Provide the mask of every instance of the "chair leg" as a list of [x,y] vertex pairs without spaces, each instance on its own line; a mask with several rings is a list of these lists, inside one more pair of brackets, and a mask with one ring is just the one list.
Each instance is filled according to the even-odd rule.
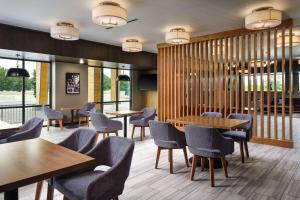
[[246,142],[245,140],[244,145],[246,156],[248,158],[249,158],[249,154],[247,140]]
[[106,133],[103,133],[103,140],[106,136]]
[[189,167],[189,163],[187,155],[187,150],[185,146],[183,149],[185,161],[187,167]]
[[190,180],[193,180],[194,176],[197,163],[198,157],[199,156],[195,155],[193,157],[191,170],[190,173]]
[[170,174],[173,174],[173,149],[168,149],[169,153],[169,160],[170,170]]
[[215,186],[214,179],[214,159],[213,158],[209,158],[209,165],[210,177],[211,187],[214,187]]
[[240,144],[240,148],[241,158],[242,163],[244,163],[244,152],[243,143],[241,140]]
[[227,165],[226,160],[224,155],[222,158],[221,156],[222,167],[223,165],[223,171],[226,178],[228,178],[228,176]]
[[79,117],[79,128],[81,124],[81,117]]
[[114,197],[113,200],[119,200],[119,198],[118,197]]
[[158,146],[157,151],[157,153],[155,165],[155,169],[159,168],[158,167],[159,160],[161,151],[161,147]]
[[62,120],[63,119],[59,120],[59,125],[61,130],[63,130],[63,121]]
[[201,171],[204,171],[205,169],[205,157],[201,157]]
[[136,126],[134,124],[133,126],[131,139],[133,139],[134,134]]
[[89,128],[89,117],[86,117],[87,128],[88,126]]
[[37,183],[35,196],[35,200],[40,200],[42,190],[43,182],[44,181],[41,181]]
[[47,200],[53,200],[54,193],[54,189],[49,183],[48,185],[47,198]]
[[47,126],[47,130],[48,132],[51,124],[51,121],[52,120],[48,119]]
[[141,125],[141,133],[140,138],[142,142],[143,139],[143,127]]
[[118,136],[118,131],[114,132],[116,133],[116,136]]
[[145,128],[147,127],[143,127],[143,137],[145,137]]

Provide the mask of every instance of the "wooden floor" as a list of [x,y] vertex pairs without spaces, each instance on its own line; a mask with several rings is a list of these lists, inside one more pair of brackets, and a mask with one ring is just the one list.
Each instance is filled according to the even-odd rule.
[[[183,153],[180,149],[174,152],[174,174],[170,175],[168,169],[167,152],[162,152],[159,165],[159,169],[154,169],[154,165],[156,152],[156,147],[149,135],[149,130],[145,129],[147,138],[141,142],[139,141],[139,130],[137,130],[135,138],[136,143],[131,170],[130,176],[126,183],[124,193],[120,197],[121,200],[168,200],[166,199],[175,200],[224,199],[233,200],[237,199],[266,200],[282,199],[289,200],[300,199],[300,150],[297,144],[295,149],[288,149],[258,144],[249,144],[250,158],[243,165],[240,161],[239,152],[239,146],[235,143],[235,151],[233,155],[228,157],[229,167],[228,165],[229,178],[225,178],[221,170],[215,170],[216,188],[211,188],[209,182],[209,175],[207,171],[201,173],[198,167],[195,174],[195,182],[188,179],[189,168],[185,167]],[[70,134],[71,130],[66,129],[62,132],[57,128],[51,128],[50,132],[43,131],[42,137],[53,142],[58,142]],[[24,187],[20,189],[20,200],[34,200],[35,184]],[[56,191],[55,194],[55,199],[62,199],[62,195]],[[43,189],[42,199],[45,199],[46,188]],[[4,196],[0,193],[0,200]],[[299,133],[295,131],[296,138]]]

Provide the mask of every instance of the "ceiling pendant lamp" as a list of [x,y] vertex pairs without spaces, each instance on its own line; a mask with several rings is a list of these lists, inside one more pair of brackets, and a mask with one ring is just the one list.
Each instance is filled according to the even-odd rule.
[[252,13],[246,16],[245,21],[245,27],[250,30],[259,30],[266,29],[270,28],[275,27],[281,24],[282,18],[282,12],[279,10],[277,10],[272,7],[263,7],[252,11]]
[[126,24],[128,19],[127,12],[127,10],[120,6],[120,4],[113,2],[109,1],[105,1],[101,3],[96,7],[92,9],[92,18],[93,22],[99,25],[104,26],[110,27],[121,26]]
[[[300,45],[300,37],[299,35],[295,35],[293,32],[292,37],[292,46],[296,46]],[[290,38],[288,34],[287,35],[286,34],[284,38],[285,42],[284,44],[286,48],[287,47],[290,45]],[[279,35],[277,39],[277,47],[281,47],[282,45],[282,35]]]
[[129,76],[125,74],[124,73],[124,66],[122,66],[123,71],[122,69],[123,73],[123,74],[118,75],[118,78],[117,76],[116,81],[130,81],[131,80]]
[[122,50],[126,52],[138,52],[142,51],[142,43],[135,39],[130,39],[126,40],[126,41],[122,43]]
[[30,76],[27,70],[23,68],[19,68],[19,64],[18,61],[19,61],[18,59],[20,55],[19,54],[15,55],[17,56],[17,64],[16,68],[12,68],[8,69],[7,74],[6,72],[6,77],[28,77]]
[[170,44],[174,44],[176,45],[181,44],[185,44],[190,42],[190,35],[189,33],[184,30],[186,29],[180,28],[173,28],[175,29],[171,29],[169,33],[168,31],[165,36],[165,39],[166,43]]
[[79,29],[74,26],[73,24],[66,22],[58,22],[56,25],[51,27],[51,37],[60,40],[64,40],[71,41],[78,40],[79,38]]

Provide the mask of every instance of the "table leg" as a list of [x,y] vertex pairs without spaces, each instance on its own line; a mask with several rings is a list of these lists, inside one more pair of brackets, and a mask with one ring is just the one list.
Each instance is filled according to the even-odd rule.
[[18,188],[13,190],[5,192],[4,193],[4,200],[18,200]]
[[127,117],[125,114],[124,119],[124,137],[127,138]]
[[77,128],[74,123],[74,111],[76,111],[72,109],[71,112],[71,120],[70,124],[65,128],[70,129]]

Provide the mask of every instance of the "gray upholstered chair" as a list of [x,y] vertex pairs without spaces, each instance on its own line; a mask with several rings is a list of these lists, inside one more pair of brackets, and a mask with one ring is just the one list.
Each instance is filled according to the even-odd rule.
[[188,147],[189,151],[194,154],[192,163],[192,167],[190,173],[190,179],[193,180],[194,174],[198,159],[201,158],[201,169],[203,172],[205,163],[205,158],[209,158],[209,166],[211,186],[214,187],[214,158],[221,158],[224,173],[226,178],[228,177],[226,160],[225,161],[225,156],[234,152],[234,141],[230,138],[223,137],[221,133],[216,129],[197,126],[192,126],[190,125],[185,127],[185,134]]
[[150,122],[149,120],[150,133],[152,136],[156,145],[158,146],[157,150],[157,154],[155,166],[155,169],[157,169],[161,150],[168,150],[169,154],[170,173],[173,174],[173,149],[183,149],[185,160],[186,166],[189,167],[186,148],[186,141],[184,133],[175,128],[172,124],[164,122],[162,122],[151,120]]
[[206,117],[211,117],[222,118],[223,114],[222,116],[222,113],[218,112],[204,112],[204,114],[203,112],[201,116]]
[[44,120],[40,118],[34,117],[36,118],[33,118],[24,123],[17,131],[12,132],[8,132],[0,134],[0,144],[8,143],[13,142],[31,139],[37,138],[40,136],[43,125]]
[[122,124],[120,121],[109,119],[108,117],[101,113],[93,113],[91,112],[90,114],[91,118],[91,122],[92,124],[95,128],[97,132],[97,135],[102,134],[104,139],[106,135],[109,136],[109,133],[115,133],[117,137],[118,135],[118,131],[121,130],[122,130]]
[[98,166],[102,166],[102,165],[110,167],[108,170],[104,171],[92,168],[81,172],[82,173],[75,173],[56,178],[54,182],[54,187],[64,195],[66,199],[75,200],[101,200],[118,199],[118,196],[122,194],[125,182],[129,174],[134,148],[134,142],[128,139],[119,137],[111,136],[113,137],[108,137],[102,140],[89,152],[86,154],[95,158]]
[[141,142],[143,139],[144,136],[145,138],[145,127],[149,127],[149,122],[150,120],[154,120],[156,113],[156,109],[154,108],[152,108],[148,107],[150,108],[145,108],[141,111],[144,113],[137,115],[131,116],[129,119],[129,123],[133,125],[132,134],[131,138],[133,139],[134,133],[136,127],[141,127]]
[[86,121],[88,128],[89,126],[89,121],[90,113],[92,112],[96,112],[96,104],[94,103],[88,103],[84,104],[82,108],[78,111],[79,122],[79,126],[80,126],[82,119],[82,118]]
[[49,128],[51,124],[52,119],[53,120],[57,120],[59,123],[59,125],[62,131],[63,127],[63,115],[62,111],[54,110],[49,108],[48,106],[44,105],[43,104],[43,109],[44,113],[46,116],[48,121],[47,126],[47,131],[49,131]]
[[[91,150],[95,145],[96,143],[96,132],[91,129],[82,128],[75,130],[72,134],[57,145],[59,145],[72,150],[80,153],[84,153],[84,154]],[[37,183],[36,193],[35,200],[39,200],[40,198],[42,189],[43,181],[41,181]],[[48,189],[47,194],[49,197],[54,195],[53,194],[54,190],[52,186],[48,184]],[[49,194],[52,193],[51,195]]]
[[233,113],[235,114],[231,114],[227,117],[230,119],[234,119],[247,120],[248,122],[247,124],[237,127],[236,126],[236,130],[231,130],[223,132],[223,134],[225,137],[229,137],[240,144],[240,150],[242,163],[244,163],[244,151],[245,149],[246,157],[249,158],[249,154],[247,141],[248,143],[252,137],[252,127],[253,123],[252,116],[248,114],[243,114]]

